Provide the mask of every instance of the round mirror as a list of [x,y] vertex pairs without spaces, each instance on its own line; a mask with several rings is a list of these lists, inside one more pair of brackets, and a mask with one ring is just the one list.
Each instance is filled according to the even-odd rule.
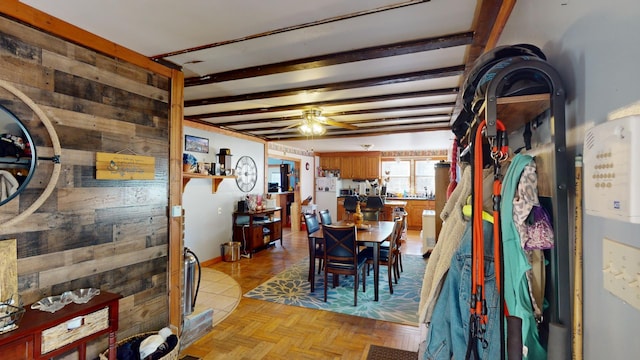
[[31,136],[24,125],[13,113],[0,104],[0,205],[7,203],[20,194],[20,193],[27,185],[34,173],[36,162],[35,146]]

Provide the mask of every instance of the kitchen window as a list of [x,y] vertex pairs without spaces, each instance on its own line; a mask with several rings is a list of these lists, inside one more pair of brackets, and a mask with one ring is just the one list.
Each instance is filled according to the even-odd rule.
[[440,161],[428,158],[414,159],[411,158],[407,159],[396,159],[382,160],[381,164],[383,179],[387,181],[387,193],[405,196],[416,196],[421,197],[426,196],[435,192],[435,165]]

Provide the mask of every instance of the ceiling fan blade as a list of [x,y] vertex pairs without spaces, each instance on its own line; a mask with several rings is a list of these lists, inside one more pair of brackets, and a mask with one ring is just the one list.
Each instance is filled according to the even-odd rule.
[[331,126],[339,127],[351,130],[359,129],[358,128],[357,126],[341,122],[336,121],[330,118],[325,118],[324,123]]
[[297,127],[303,124],[301,123],[303,122],[297,122],[299,123],[292,124],[288,126],[283,128],[283,130],[286,130],[292,128]]

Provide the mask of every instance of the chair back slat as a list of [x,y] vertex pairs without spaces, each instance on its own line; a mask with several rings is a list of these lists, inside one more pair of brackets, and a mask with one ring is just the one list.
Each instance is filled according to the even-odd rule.
[[379,196],[368,196],[367,199],[366,204],[366,208],[375,209],[379,209],[383,207],[384,207],[384,203],[381,197]]
[[352,196],[346,196],[344,199],[344,207],[346,211],[351,212],[355,212],[357,203],[358,203],[358,197],[356,196],[350,195]]
[[306,214],[304,215],[305,223],[306,227],[308,235],[309,235],[316,231],[320,230],[320,224],[319,224],[317,216],[314,214]]
[[321,224],[324,225],[330,225],[332,224],[332,220],[330,212],[328,209],[324,209],[319,211]]
[[340,263],[335,265],[343,266],[346,264],[352,265],[355,267],[357,263],[357,253],[358,251],[356,237],[356,230],[355,226],[326,225],[327,226],[322,226],[325,244],[326,262],[325,266],[330,267],[335,263]]

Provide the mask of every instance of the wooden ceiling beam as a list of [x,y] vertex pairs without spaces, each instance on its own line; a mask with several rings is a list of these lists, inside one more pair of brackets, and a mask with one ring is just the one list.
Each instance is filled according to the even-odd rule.
[[[211,124],[229,126],[234,126],[267,123],[278,123],[302,120],[302,116],[286,116],[288,117],[271,118],[267,118],[221,122],[212,121]],[[442,112],[440,113],[424,115],[400,116],[394,117],[391,119],[409,119],[434,116],[449,116],[451,112]],[[374,119],[350,121],[348,124],[368,123],[378,121],[388,121],[392,118],[377,118]],[[363,114],[379,112],[386,112],[388,108],[381,109],[371,109],[376,111],[361,110],[353,111],[354,114]],[[424,109],[435,108],[442,107],[438,104],[434,104],[430,105],[419,105]],[[337,115],[325,115],[330,118]],[[451,107],[454,103],[448,103]]]
[[[429,131],[450,130],[448,123],[443,122],[435,126],[413,129],[401,129],[390,131],[377,131],[358,133],[349,133],[333,134],[329,131],[323,135],[315,138],[327,139],[336,138],[355,138],[363,136],[375,136],[405,133],[409,133]],[[282,132],[271,136],[263,136],[270,141],[295,140],[306,140],[309,138],[301,135],[297,136],[283,136]]]
[[468,45],[472,43],[474,36],[473,32],[465,32],[438,37],[402,42],[317,56],[257,66],[194,77],[185,79],[185,87],[202,85],[214,83],[294,71],[318,68],[328,66],[409,54],[457,46]]
[[332,23],[382,12],[419,4],[431,1],[429,0],[409,0],[404,2],[396,3],[375,8],[341,15],[286,27],[267,31],[242,37],[189,48],[152,56],[150,59],[157,60],[169,57],[208,49],[259,38],[275,35],[292,31],[305,29],[320,25]]
[[262,113],[263,114],[274,112],[296,110],[302,110],[306,108],[352,104],[413,98],[448,95],[454,95],[458,93],[458,88],[446,88],[441,89],[392,94],[374,96],[357,98],[339,99],[326,101],[312,102],[296,104],[292,104],[277,106],[246,109],[218,112],[206,113],[194,115],[185,115],[185,119],[191,120],[217,117],[246,115]]
[[286,96],[293,96],[310,92],[318,93],[359,88],[388,85],[408,82],[435,79],[445,77],[462,75],[464,71],[464,65],[450,67],[385,76],[334,83],[303,87],[252,93],[230,96],[215,97],[185,101],[185,107],[190,107],[234,102],[245,101]]
[[[466,66],[462,82],[464,82],[478,57],[479,57],[485,52],[494,48],[497,43],[507,21],[515,4],[516,0],[482,0],[477,10],[472,27],[475,35],[466,57]],[[463,108],[462,99],[462,95],[463,91],[461,91],[457,98],[454,112],[451,121],[452,125]]]
[[[421,119],[427,120],[431,118],[446,116],[451,114],[447,112],[442,113],[423,115],[400,116],[385,118],[376,118],[346,122],[343,123],[351,125],[366,124],[393,121],[397,121]],[[265,125],[273,123],[275,121],[266,120],[261,120],[236,121],[230,122],[213,122],[210,124],[228,127],[251,125],[249,124],[265,124]],[[252,132],[278,130],[284,130],[281,125],[279,126],[268,126],[252,127],[249,129],[237,129],[235,130]],[[300,117],[290,118],[282,121],[291,121],[300,120]],[[374,126],[358,128],[353,130],[360,130],[374,128]],[[415,125],[416,123],[410,124],[398,124],[401,125]],[[324,125],[328,127],[333,125],[327,124]],[[388,127],[393,125],[384,125]]]

